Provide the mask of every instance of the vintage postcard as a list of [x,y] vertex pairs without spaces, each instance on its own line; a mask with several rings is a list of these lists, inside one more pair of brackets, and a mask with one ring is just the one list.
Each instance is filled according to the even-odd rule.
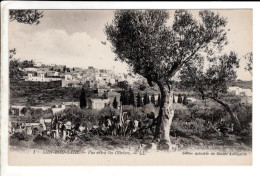
[[29,9],[8,9],[8,23],[8,55],[5,59],[8,64],[8,104],[6,112],[8,113],[6,132],[8,136],[8,165],[13,166],[160,166],[179,165],[183,166],[202,165],[252,165],[252,70],[253,48],[253,9],[247,9],[186,9],[106,9]]

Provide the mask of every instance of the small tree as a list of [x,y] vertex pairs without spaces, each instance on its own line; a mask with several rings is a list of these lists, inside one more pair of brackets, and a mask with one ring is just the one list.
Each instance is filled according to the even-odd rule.
[[128,88],[128,86],[129,86],[127,81],[121,81],[117,83],[117,87],[118,87],[124,90],[125,92]]
[[25,115],[28,109],[27,107],[23,107],[21,111],[22,114]]
[[181,105],[182,101],[182,97],[180,93],[178,96],[177,104],[178,103],[180,103]]
[[67,72],[66,71],[66,66],[64,66],[63,69],[63,73]]
[[30,109],[26,111],[25,116],[26,120],[31,121],[32,119],[33,109]]
[[151,102],[154,106],[155,104],[155,98],[154,94],[152,94],[151,98]]
[[148,104],[149,98],[147,93],[145,93],[143,99],[143,103],[144,105],[149,104],[149,102]]
[[84,88],[82,88],[80,98],[80,107],[81,109],[85,109],[87,104],[86,103],[86,97]]
[[40,108],[38,109],[37,109],[33,112],[33,116],[37,118],[39,118],[43,116],[44,115],[44,111]]
[[200,62],[196,63],[197,64],[193,63],[188,67],[182,70],[180,78],[181,80],[181,84],[187,87],[191,88],[195,91],[199,92],[204,99],[209,98],[222,105],[225,109],[230,115],[231,119],[234,124],[234,131],[239,132],[241,131],[241,125],[239,120],[236,114],[232,110],[229,104],[221,99],[227,92],[228,84],[236,79],[236,70],[239,66],[239,60],[234,52],[232,52],[228,55],[224,55],[210,59],[212,63],[207,69],[208,70],[204,71],[204,64]]
[[175,95],[173,93],[173,103],[177,103],[175,101]]
[[135,98],[133,90],[130,88],[129,93],[129,104],[135,106]]
[[118,106],[118,103],[116,97],[115,97],[113,102],[113,106],[116,110]]
[[185,105],[189,104],[188,103],[187,97],[188,96],[184,95],[183,102],[181,102]]
[[125,96],[127,96],[125,91],[122,91],[121,94],[120,98],[120,102],[122,102],[122,105],[127,105],[127,97]]
[[140,93],[138,93],[137,96],[137,107],[142,107],[143,105]]
[[150,104],[150,99],[148,94],[147,93],[147,98],[146,103],[149,104]]

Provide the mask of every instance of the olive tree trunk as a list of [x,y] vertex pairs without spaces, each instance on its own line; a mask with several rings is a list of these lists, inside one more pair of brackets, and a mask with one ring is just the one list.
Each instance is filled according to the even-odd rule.
[[159,82],[157,83],[160,89],[161,95],[161,100],[159,114],[157,118],[157,122],[156,127],[155,134],[154,138],[157,140],[158,139],[167,146],[168,144],[169,150],[171,146],[170,135],[170,129],[174,114],[173,103],[173,90],[170,86],[168,87],[166,83],[160,82]]
[[229,105],[226,103],[220,100],[221,99],[213,98],[211,96],[211,100],[212,99],[220,104],[227,110],[231,117],[231,119],[234,125],[234,130],[237,134],[238,133],[241,131],[241,125],[239,120],[236,114],[234,114]]

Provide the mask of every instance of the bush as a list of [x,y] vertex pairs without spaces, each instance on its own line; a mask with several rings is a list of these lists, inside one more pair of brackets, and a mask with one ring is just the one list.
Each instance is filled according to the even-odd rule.
[[245,128],[249,128],[250,123],[252,122],[252,105],[250,104],[239,104],[241,103],[238,104],[233,106],[232,109],[235,114],[237,114],[239,120],[241,124],[242,129]]
[[157,117],[159,113],[159,107],[155,107],[155,105],[151,103],[149,104],[148,104],[143,107],[137,108],[134,113],[134,117],[138,118],[136,119],[138,120],[145,121],[143,120],[147,119],[147,115],[149,114],[150,115],[154,114],[154,117]]
[[29,147],[31,138],[32,137],[28,135],[24,132],[19,132],[21,133],[16,133],[11,136],[10,137],[9,144],[12,146],[27,147]]
[[14,139],[16,139],[20,141],[22,140],[27,141],[30,139],[30,136],[28,135],[24,132],[19,132],[14,134],[9,138]]
[[101,109],[98,114],[99,119],[102,115],[103,117],[106,116],[111,116],[111,112],[113,116],[114,115],[119,115],[119,110],[115,109],[111,107],[106,107],[102,109]]
[[33,141],[35,144],[40,145],[50,145],[51,143],[51,139],[50,138],[39,135],[38,136],[37,135]]
[[188,121],[183,119],[178,119],[174,120],[171,127],[171,131],[172,135],[181,136],[183,136],[184,137],[193,135],[198,136],[202,136],[205,131],[207,130],[205,126],[205,120],[198,118],[194,119],[192,119]]
[[187,108],[187,107],[182,104],[175,103],[174,105],[173,103],[174,115],[174,119],[185,119],[190,117],[191,116],[190,112]]
[[57,114],[60,120],[64,122],[71,121],[73,125],[74,124],[79,123],[84,123],[89,125],[87,126],[92,126],[98,124],[98,112],[96,110],[88,109],[81,109],[77,107],[66,108],[62,113],[59,113]]
[[200,118],[210,122],[214,123],[218,121],[222,118],[226,118],[228,115],[226,111],[224,110],[222,106],[215,103],[216,102],[208,101],[205,106],[205,102],[201,101],[197,101],[188,104],[188,108],[193,118]]
[[123,108],[123,112],[127,112],[127,113],[129,116],[133,116],[134,112],[134,106],[132,105],[124,105]]

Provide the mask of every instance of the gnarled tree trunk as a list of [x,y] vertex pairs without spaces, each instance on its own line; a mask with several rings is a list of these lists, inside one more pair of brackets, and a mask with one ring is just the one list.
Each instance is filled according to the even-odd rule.
[[212,97],[210,98],[212,99],[220,104],[227,110],[231,117],[231,119],[234,124],[234,130],[237,134],[238,133],[241,131],[241,125],[239,120],[237,116],[238,115],[235,115],[228,104],[224,102],[219,99]]
[[158,85],[160,89],[161,95],[161,102],[160,106],[159,115],[157,118],[157,121],[155,133],[155,139],[160,139],[160,142],[163,143],[166,148],[164,149],[170,149],[171,145],[170,136],[170,129],[174,114],[173,103],[173,89],[165,83],[161,82],[157,82]]

